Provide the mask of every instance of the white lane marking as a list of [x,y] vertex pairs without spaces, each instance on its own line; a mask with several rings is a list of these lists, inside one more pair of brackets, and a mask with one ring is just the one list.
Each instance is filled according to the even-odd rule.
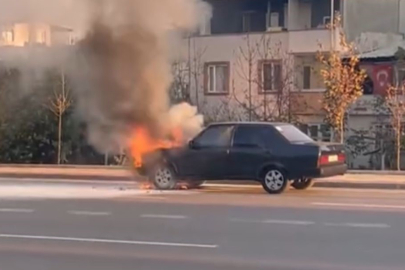
[[69,214],[76,215],[94,216],[107,216],[112,214],[109,212],[101,212],[85,211],[68,211]]
[[137,196],[139,197],[135,197],[135,199],[143,199],[150,200],[148,199],[153,200],[166,200],[168,199],[164,197],[152,196],[148,197],[144,196]]
[[248,223],[255,223],[270,224],[297,225],[312,225],[316,223],[312,221],[288,220],[276,220],[272,219],[266,220],[258,220],[240,219],[231,219],[231,222]]
[[178,215],[163,215],[147,214],[143,214],[142,213],[141,218],[149,218],[166,219],[184,219],[188,218],[186,216]]
[[341,227],[345,227],[364,228],[390,228],[391,226],[387,224],[382,224],[374,223],[376,224],[370,223],[324,223],[325,226]]
[[59,241],[76,242],[99,243],[116,244],[139,245],[159,246],[176,247],[204,248],[211,249],[217,248],[219,245],[197,244],[186,243],[164,242],[154,242],[142,241],[120,240],[109,239],[91,238],[86,238],[64,237],[47,236],[37,235],[27,235],[5,234],[0,234],[0,238],[21,239],[45,240],[50,241]]
[[316,223],[312,221],[308,221],[292,220],[266,220],[262,222],[268,224],[277,224],[294,225],[312,225]]
[[244,223],[262,223],[264,222],[260,220],[246,219],[230,219],[231,222]]
[[370,208],[374,208],[399,209],[405,209],[405,205],[389,205],[371,204],[360,204],[342,203],[335,203],[313,202],[312,205],[323,206],[333,206],[352,207],[357,207]]
[[2,208],[1,207],[0,212],[15,213],[32,213],[36,210],[32,209],[20,209],[14,208],[16,209],[8,208]]

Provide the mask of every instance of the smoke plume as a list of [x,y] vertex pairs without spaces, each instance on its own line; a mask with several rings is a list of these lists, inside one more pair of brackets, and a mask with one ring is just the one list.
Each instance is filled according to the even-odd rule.
[[182,35],[197,28],[204,17],[209,16],[209,7],[199,0],[45,0],[0,0],[0,17],[4,20],[31,20],[76,27],[84,38],[79,43],[61,59],[54,56],[47,58],[51,62],[55,59],[63,61],[68,73],[73,79],[76,91],[78,112],[87,125],[90,143],[99,150],[116,152],[131,138],[134,127],[141,125],[147,127],[154,136],[164,136],[168,130],[179,125],[190,135],[202,126],[202,117],[197,115],[196,109],[187,104],[181,104],[174,107],[170,106],[168,90],[172,81],[170,62],[173,53],[174,44],[179,44]]

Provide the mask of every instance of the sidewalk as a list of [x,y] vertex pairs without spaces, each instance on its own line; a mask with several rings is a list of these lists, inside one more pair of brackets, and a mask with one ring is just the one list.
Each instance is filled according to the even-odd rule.
[[[120,167],[90,166],[46,166],[14,165],[12,166],[0,165],[0,178],[52,179],[87,180],[132,181],[135,176],[127,169]],[[384,189],[405,189],[405,172],[388,172],[354,171],[350,171],[347,175],[317,180],[316,187],[353,188]],[[216,183],[249,184],[255,184],[255,182],[247,181],[242,182],[228,181],[222,181]]]
[[130,180],[134,177],[131,171],[121,167],[111,166],[112,167],[102,166],[69,166],[71,165],[63,166],[41,165],[11,165],[13,166],[0,165],[0,178],[34,178],[57,179],[90,180]]
[[323,179],[319,179],[314,186],[319,187],[325,187],[348,188],[352,188],[375,189],[405,189],[405,175],[377,174],[368,173],[360,174],[353,173],[349,173],[343,176],[334,177]]

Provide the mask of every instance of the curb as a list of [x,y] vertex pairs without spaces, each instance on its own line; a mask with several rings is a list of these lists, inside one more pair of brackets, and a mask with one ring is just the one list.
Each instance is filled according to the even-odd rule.
[[376,171],[368,170],[348,170],[347,174],[360,175],[400,175],[404,175],[405,178],[405,171],[380,171],[374,170]]
[[[372,189],[395,190],[405,190],[405,183],[394,183],[390,182],[386,183],[382,182],[375,183],[369,182],[364,182],[342,181],[336,181],[320,180],[315,182],[314,187],[327,188],[338,188],[345,189],[343,188],[354,189]],[[251,186],[254,185],[261,186],[261,184],[257,182],[253,181],[213,181],[212,184],[231,185],[240,185],[242,188],[245,184]]]
[[[80,170],[97,169],[110,170],[114,171],[119,170],[127,170],[129,166],[109,165],[111,166],[101,165],[63,165],[41,164],[0,164],[0,168],[31,169],[75,169]],[[405,175],[405,171],[383,170],[385,171],[377,170],[348,170],[346,174],[363,175]]]
[[50,179],[71,180],[92,180],[115,181],[133,181],[133,178],[130,176],[117,176],[95,175],[78,175],[56,174],[9,174],[5,173],[7,174],[0,174],[1,179],[2,178],[7,178],[15,180],[22,179],[32,179],[36,180],[45,179]]
[[[28,180],[26,179],[33,180],[47,179],[58,180],[75,180],[79,181],[81,180],[86,181],[90,180],[105,181],[134,181],[135,179],[130,176],[120,176],[90,175],[83,175],[49,174],[0,174],[0,178],[8,178],[14,180]],[[405,190],[405,183],[381,182],[361,182],[347,181],[325,180],[320,180],[315,182],[314,187],[327,188],[332,188],[365,189],[371,189],[394,190]],[[262,185],[255,181],[211,181],[212,184],[240,186],[242,189],[244,185],[245,186],[256,186],[260,187]]]
[[344,182],[345,181],[339,182],[331,182],[333,181],[327,182],[320,181],[315,183],[314,187],[333,188],[339,188],[360,189],[373,189],[394,190],[405,190],[405,183],[399,183],[401,184],[395,183],[381,183],[383,182],[376,183]]

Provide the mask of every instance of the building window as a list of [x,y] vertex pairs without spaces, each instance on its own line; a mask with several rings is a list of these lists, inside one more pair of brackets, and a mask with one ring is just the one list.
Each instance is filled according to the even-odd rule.
[[321,75],[322,65],[317,60],[315,55],[307,55],[303,56],[294,56],[294,67],[297,71],[296,78],[297,88],[300,90],[323,91],[325,88],[323,76]]
[[280,91],[282,86],[282,65],[281,61],[261,61],[259,64],[259,70],[260,78],[261,86],[260,84],[261,91]]
[[14,30],[7,30],[3,31],[1,36],[4,41],[10,43],[10,42],[14,42]]
[[303,124],[300,126],[300,130],[309,136],[315,141],[330,142],[333,140],[333,135],[332,130],[329,125],[325,124]]
[[311,67],[309,66],[304,66],[303,69],[303,89],[311,89]]
[[41,34],[40,43],[44,44],[45,42],[46,44],[46,31],[42,31]]
[[229,62],[215,62],[211,63],[205,63],[205,88],[207,94],[225,94],[229,93],[229,85],[230,67]]

